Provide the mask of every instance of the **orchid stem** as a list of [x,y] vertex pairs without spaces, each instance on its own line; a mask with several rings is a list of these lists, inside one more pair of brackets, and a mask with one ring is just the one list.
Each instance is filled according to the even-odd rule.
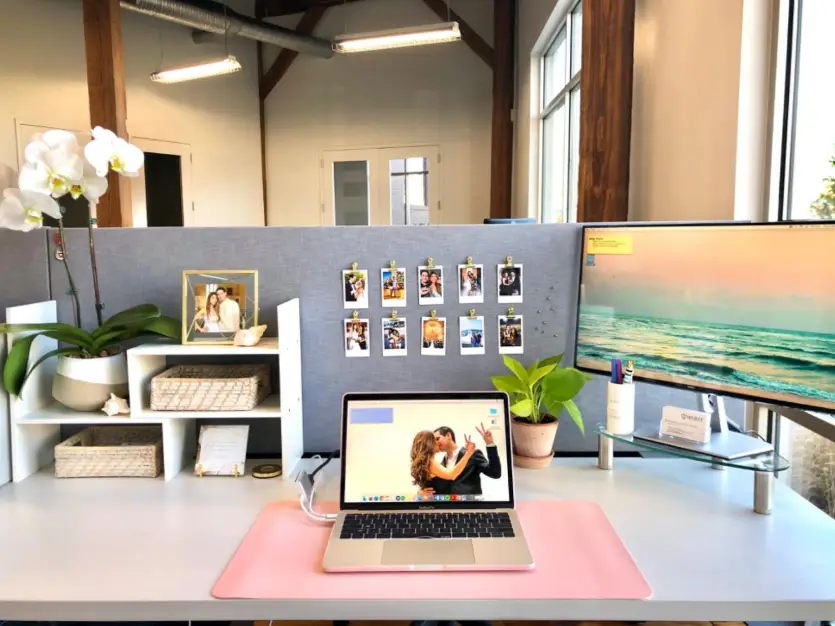
[[80,304],[76,288],[67,259],[67,247],[64,232],[63,218],[58,218],[58,230],[61,243],[60,244],[62,255],[62,263],[65,269],[70,289],[70,295],[74,303],[75,323],[76,327],[81,328],[81,319]]
[[89,247],[94,291],[97,321],[99,328],[103,323],[103,317],[102,313],[104,306],[101,300],[98,277],[94,237],[94,226],[96,222],[96,218],[90,218],[88,221]]

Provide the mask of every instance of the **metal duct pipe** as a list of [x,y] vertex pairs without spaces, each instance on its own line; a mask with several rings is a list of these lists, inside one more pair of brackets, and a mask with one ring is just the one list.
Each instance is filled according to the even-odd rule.
[[230,11],[227,15],[214,11],[200,8],[178,0],[120,0],[120,5],[126,9],[204,31],[222,35],[226,33],[242,37],[325,58],[331,58],[334,54],[331,41],[307,35],[301,35],[292,30],[270,24],[266,24],[245,16]]

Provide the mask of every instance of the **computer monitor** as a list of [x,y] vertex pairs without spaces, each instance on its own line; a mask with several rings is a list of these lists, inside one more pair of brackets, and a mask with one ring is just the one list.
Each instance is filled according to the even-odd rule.
[[[409,508],[455,506],[512,506],[513,494],[507,395],[496,392],[455,393],[387,393],[347,394],[343,400],[342,463],[343,474],[341,500],[344,508],[404,507]],[[426,475],[429,458],[451,470],[462,455],[467,436],[476,446],[476,451],[455,481]],[[488,446],[479,431],[484,427],[495,445]]]
[[835,223],[802,223],[584,226],[575,361],[579,370],[609,374],[613,357],[634,362],[635,379],[799,408],[835,413]]

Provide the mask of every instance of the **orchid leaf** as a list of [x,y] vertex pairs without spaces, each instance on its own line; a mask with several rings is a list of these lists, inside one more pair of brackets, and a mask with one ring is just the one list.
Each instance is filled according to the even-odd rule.
[[129,328],[143,323],[149,320],[160,317],[161,312],[158,306],[150,304],[143,304],[122,311],[109,318],[97,329],[92,334],[93,338],[97,339],[106,333],[117,328]]
[[32,334],[17,339],[13,345],[7,356],[3,371],[3,380],[4,386],[8,393],[12,395],[19,395],[20,390],[25,379],[29,356],[32,343],[38,336],[37,334]]
[[89,348],[92,344],[92,337],[89,333],[70,324],[58,323],[40,323],[38,324],[0,324],[0,334],[5,334],[27,332],[32,332],[46,335],[57,340],[84,348]]

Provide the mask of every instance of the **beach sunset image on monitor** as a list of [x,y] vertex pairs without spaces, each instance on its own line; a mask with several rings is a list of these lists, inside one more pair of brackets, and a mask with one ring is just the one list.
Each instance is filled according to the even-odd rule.
[[607,373],[613,358],[633,361],[636,379],[656,381],[788,405],[835,412],[835,262],[835,224],[744,224],[736,225],[686,225],[585,228],[576,355],[578,368]]

